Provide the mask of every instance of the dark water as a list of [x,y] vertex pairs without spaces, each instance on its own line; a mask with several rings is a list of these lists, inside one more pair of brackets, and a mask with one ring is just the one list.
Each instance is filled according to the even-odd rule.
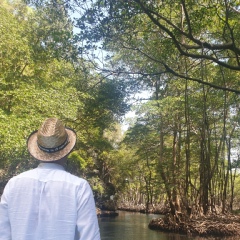
[[101,240],[160,240],[191,240],[194,238],[189,238],[185,235],[173,234],[164,233],[149,229],[148,224],[152,218],[158,218],[159,215],[150,214],[146,215],[146,214],[119,211],[119,216],[114,218],[100,218],[99,223],[101,235]]
[[[149,215],[138,213],[127,212],[123,211],[119,211],[119,216],[114,218],[99,218],[99,223],[101,235],[101,240],[205,240],[206,238],[196,237],[187,237],[186,235],[174,234],[165,233],[149,229],[148,224],[152,218],[159,218],[160,215],[149,214]],[[224,239],[231,239],[227,238],[207,238],[209,240]],[[235,239],[239,240],[239,238]]]

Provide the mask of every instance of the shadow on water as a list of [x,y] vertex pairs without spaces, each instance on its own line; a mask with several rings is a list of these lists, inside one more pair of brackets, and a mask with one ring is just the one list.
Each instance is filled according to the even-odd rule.
[[160,215],[152,214],[144,214],[131,212],[119,211],[119,216],[114,218],[107,217],[105,218],[99,218],[99,223],[101,235],[101,240],[207,240],[239,240],[239,238],[211,238],[193,237],[189,237],[185,235],[176,234],[159,232],[160,231],[151,230],[147,227],[151,219],[160,217]]

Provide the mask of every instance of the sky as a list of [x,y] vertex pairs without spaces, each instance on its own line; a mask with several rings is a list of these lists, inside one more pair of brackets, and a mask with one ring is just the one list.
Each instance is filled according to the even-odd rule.
[[[134,105],[133,106],[133,107],[137,104],[142,103],[147,100],[140,100],[141,98],[143,99],[147,99],[150,97],[151,93],[151,92],[145,90],[138,93],[132,95],[132,100],[130,100],[130,104]],[[124,120],[122,124],[122,129],[124,133],[129,127],[130,126],[129,122],[131,122],[131,123],[135,121],[137,116],[134,110],[132,109],[125,115]],[[103,53],[105,52],[99,50],[95,50],[94,54],[99,58],[99,61],[96,62],[98,63],[100,68],[104,68],[104,61],[101,60],[103,60],[106,53]],[[79,13],[74,13],[71,15],[72,19],[79,17]],[[73,31],[75,34],[79,32],[79,29],[75,28],[74,27]]]

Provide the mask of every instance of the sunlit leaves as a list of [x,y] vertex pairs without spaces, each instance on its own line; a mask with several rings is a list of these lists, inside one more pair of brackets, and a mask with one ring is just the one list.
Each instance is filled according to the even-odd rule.
[[[57,116],[62,119],[75,119],[78,108],[80,104],[79,99],[79,95],[75,88],[71,85],[71,81],[80,77],[76,75],[74,67],[71,63],[58,57],[65,53],[60,49],[53,47],[46,49],[46,42],[43,44],[43,37],[50,39],[58,46],[57,42],[64,44],[69,38],[68,34],[64,39],[55,39],[51,32],[42,26],[51,27],[52,31],[54,28],[60,32],[71,31],[71,28],[62,29],[62,25],[59,24],[51,25],[42,18],[35,12],[30,10],[26,5],[18,3],[12,5],[5,3],[0,8],[1,13],[0,18],[1,31],[0,38],[0,58],[1,62],[0,67],[0,83],[1,87],[0,94],[0,108],[1,112],[0,116],[1,136],[3,140],[1,146],[1,160],[8,164],[10,159],[20,160],[24,155],[26,158],[26,138],[33,130],[38,128],[41,122],[46,118],[52,116]],[[60,55],[56,53],[61,51]],[[65,24],[63,19],[62,24]]]

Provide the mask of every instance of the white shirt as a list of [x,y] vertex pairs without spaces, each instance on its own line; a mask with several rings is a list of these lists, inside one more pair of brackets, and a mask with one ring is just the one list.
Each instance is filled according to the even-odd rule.
[[10,179],[5,188],[0,203],[0,240],[72,240],[76,239],[81,240],[100,240],[100,236],[95,204],[91,188],[86,180],[77,177],[65,171],[62,166],[54,163],[41,163],[36,169],[30,170],[23,173]]

